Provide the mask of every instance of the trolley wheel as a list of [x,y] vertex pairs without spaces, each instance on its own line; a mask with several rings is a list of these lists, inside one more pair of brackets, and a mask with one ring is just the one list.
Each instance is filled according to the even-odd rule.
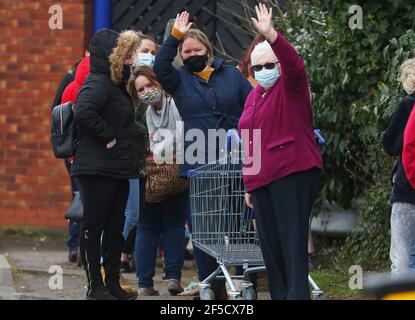
[[329,300],[327,296],[325,294],[321,293],[312,293],[312,300],[318,301],[319,300]]
[[215,295],[212,289],[208,288],[204,288],[206,289],[201,290],[200,295],[200,300],[215,300]]
[[249,287],[245,289],[244,289],[242,293],[242,296],[244,300],[257,300],[257,296],[256,292],[253,287]]

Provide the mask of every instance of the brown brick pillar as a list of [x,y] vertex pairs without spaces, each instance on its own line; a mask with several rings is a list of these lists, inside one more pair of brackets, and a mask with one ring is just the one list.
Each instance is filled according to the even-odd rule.
[[1,0],[0,5],[0,184],[0,224],[48,226],[63,226],[67,224],[63,217],[64,212],[68,206],[71,198],[70,185],[63,161],[55,159],[51,150],[49,140],[51,103],[63,76],[82,55],[91,37],[92,29],[92,1],[84,0],[61,1],[56,3],[61,5],[63,10],[63,30],[50,30],[49,25],[50,14],[49,7],[55,3],[49,0],[27,1]]

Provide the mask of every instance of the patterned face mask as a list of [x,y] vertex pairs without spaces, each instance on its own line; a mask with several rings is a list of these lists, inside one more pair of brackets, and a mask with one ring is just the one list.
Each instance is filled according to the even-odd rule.
[[154,105],[158,103],[161,99],[162,94],[160,89],[157,87],[156,86],[149,88],[145,88],[143,93],[138,93],[138,96],[141,101],[147,105]]

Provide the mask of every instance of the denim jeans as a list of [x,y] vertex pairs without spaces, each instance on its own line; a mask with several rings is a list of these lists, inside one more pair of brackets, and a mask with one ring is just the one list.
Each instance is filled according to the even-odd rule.
[[407,203],[394,202],[392,206],[391,221],[391,238],[390,257],[392,264],[391,266],[392,278],[397,278],[409,271],[411,253],[414,253],[415,225],[415,205]]
[[412,252],[410,258],[409,267],[412,269],[410,270],[415,272],[415,237],[413,241]]
[[68,248],[70,252],[75,251],[77,251],[79,246],[80,229],[80,225],[71,221],[70,220],[68,227],[69,233],[69,237],[70,237],[67,243]]
[[126,241],[130,232],[137,224],[139,216],[140,191],[140,183],[139,179],[130,179],[129,182],[130,188],[129,195],[125,212],[125,222],[123,232],[123,236]]
[[153,278],[155,274],[155,266],[158,249],[158,247],[162,247],[164,252],[165,274],[165,279],[172,279],[181,280],[181,275],[184,259],[185,229],[186,218],[189,208],[189,192],[187,191],[181,194],[173,196],[159,203],[145,203],[140,214],[138,225],[136,240],[136,261],[138,284],[139,288],[153,288]]

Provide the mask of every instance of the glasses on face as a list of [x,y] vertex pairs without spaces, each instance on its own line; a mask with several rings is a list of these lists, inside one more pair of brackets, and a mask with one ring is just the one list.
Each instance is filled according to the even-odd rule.
[[265,69],[270,70],[274,69],[277,64],[279,64],[279,62],[274,62],[272,63],[267,63],[263,65],[255,65],[251,67],[253,71],[257,72],[261,71],[265,66]]

